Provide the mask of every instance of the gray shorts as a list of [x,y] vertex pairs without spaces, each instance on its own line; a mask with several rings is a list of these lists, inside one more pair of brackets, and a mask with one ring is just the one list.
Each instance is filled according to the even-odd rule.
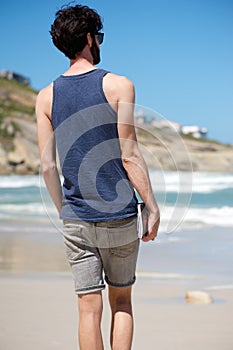
[[137,233],[137,218],[135,217],[107,222],[92,223],[80,221],[63,221],[63,232],[67,258],[70,264],[73,273],[75,285],[75,290],[77,294],[82,294],[94,292],[104,289],[105,285],[103,277],[103,271],[105,276],[105,281],[110,285],[114,287],[127,287],[131,285],[135,282],[135,274],[139,245],[139,241]]

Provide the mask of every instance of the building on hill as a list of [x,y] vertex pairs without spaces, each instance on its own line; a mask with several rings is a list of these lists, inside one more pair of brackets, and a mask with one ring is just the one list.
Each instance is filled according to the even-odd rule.
[[207,136],[208,131],[206,128],[193,125],[190,126],[181,124],[164,118],[157,118],[154,116],[149,117],[142,111],[144,110],[140,110],[135,113],[135,121],[137,125],[149,125],[156,128],[166,130],[164,129],[169,129],[178,133],[185,135],[189,135],[195,138],[206,138]]
[[10,70],[2,70],[4,71],[0,71],[0,77],[3,78],[11,80],[14,80],[24,85],[29,86],[30,84],[30,79],[22,75]]
[[186,135],[190,135],[196,138],[203,138],[207,136],[207,134],[208,130],[206,128],[202,128],[194,125],[195,126],[182,126],[180,132],[181,130],[181,133]]

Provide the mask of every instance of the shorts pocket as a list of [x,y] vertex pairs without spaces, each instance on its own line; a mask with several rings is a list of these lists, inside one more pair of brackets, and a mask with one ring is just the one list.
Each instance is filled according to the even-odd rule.
[[125,258],[129,256],[135,252],[138,248],[139,243],[138,239],[128,244],[112,248],[110,248],[110,252],[115,256],[122,258]]
[[82,245],[78,246],[72,247],[72,249],[67,246],[66,249],[66,253],[67,259],[71,265],[72,264],[77,263],[84,255],[86,251],[85,248],[85,246],[80,246]]

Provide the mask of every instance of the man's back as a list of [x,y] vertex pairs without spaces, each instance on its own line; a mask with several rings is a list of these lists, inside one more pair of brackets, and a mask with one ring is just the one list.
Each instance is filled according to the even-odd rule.
[[117,128],[117,114],[107,101],[103,88],[103,78],[109,73],[102,69],[94,69],[81,74],[63,75],[56,79],[53,85],[53,96],[51,120],[55,133],[62,172],[64,177],[63,192],[63,206],[60,218],[68,220],[82,220],[92,222],[117,220],[136,215],[137,210],[135,194],[121,161],[121,153]]

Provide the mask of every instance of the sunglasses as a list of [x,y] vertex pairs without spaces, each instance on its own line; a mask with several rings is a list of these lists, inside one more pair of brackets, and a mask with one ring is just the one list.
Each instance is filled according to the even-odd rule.
[[97,39],[99,43],[100,46],[103,42],[104,38],[104,33],[97,32],[99,33],[95,34],[97,35]]

